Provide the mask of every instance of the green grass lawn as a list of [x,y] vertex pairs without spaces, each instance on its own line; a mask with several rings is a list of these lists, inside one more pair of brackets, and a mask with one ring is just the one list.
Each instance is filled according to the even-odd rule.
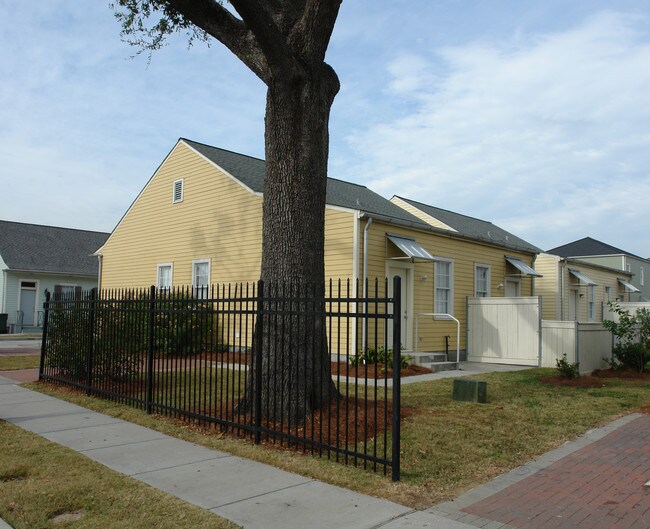
[[14,370],[38,368],[40,361],[40,355],[35,355],[19,356],[10,355],[6,356],[0,356],[0,371],[9,370]]
[[589,389],[550,386],[540,381],[539,376],[553,374],[556,370],[533,369],[523,371],[487,374],[477,377],[488,382],[488,404],[478,404],[452,401],[452,378],[402,386],[402,403],[412,411],[402,424],[402,480],[397,484],[380,474],[272,447],[258,446],[220,434],[155,416],[111,402],[91,398],[68,390],[40,384],[29,386],[59,396],[95,410],[125,419],[200,444],[270,464],[320,480],[415,507],[422,508],[455,496],[506,471],[524,463],[594,427],[604,424],[623,414],[650,405],[650,382],[619,379],[603,379],[605,386]]
[[15,529],[26,529],[59,527],[69,529],[174,529],[180,527],[187,529],[230,529],[238,527],[208,511],[189,504],[175,497],[113,471],[71,450],[50,442],[37,435],[27,432],[4,421],[0,421],[0,516]]

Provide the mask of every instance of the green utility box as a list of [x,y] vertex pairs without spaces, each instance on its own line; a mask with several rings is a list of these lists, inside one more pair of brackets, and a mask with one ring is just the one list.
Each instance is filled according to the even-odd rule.
[[462,379],[454,379],[453,388],[453,400],[474,402],[481,403],[487,403],[487,382],[474,380]]

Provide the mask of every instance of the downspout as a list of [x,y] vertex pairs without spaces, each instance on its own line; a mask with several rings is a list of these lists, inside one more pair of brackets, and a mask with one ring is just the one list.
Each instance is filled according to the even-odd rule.
[[[364,296],[363,311],[364,315],[366,314],[367,310],[367,302],[366,300],[368,296],[367,287],[368,261],[368,237],[369,229],[373,222],[372,217],[368,217],[364,228],[363,251],[363,298]],[[362,351],[367,343],[367,318],[364,316],[362,322]]]
[[101,285],[102,265],[102,254],[97,254],[98,260],[98,269],[97,290],[101,292]]
[[5,268],[3,271],[3,293],[2,306],[2,310],[0,310],[1,314],[6,312],[6,307],[7,285],[7,271]]
[[[536,280],[535,276],[531,276],[531,296],[535,296],[535,280]],[[537,254],[535,254],[532,259],[532,268],[535,269],[535,264],[537,256]]]
[[566,261],[562,259],[560,261],[560,320],[564,321],[564,268],[566,265]]

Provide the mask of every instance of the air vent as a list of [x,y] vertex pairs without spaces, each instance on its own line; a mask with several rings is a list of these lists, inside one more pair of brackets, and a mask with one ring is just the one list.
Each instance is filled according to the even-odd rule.
[[183,201],[184,185],[183,179],[180,179],[173,182],[173,203],[178,203]]

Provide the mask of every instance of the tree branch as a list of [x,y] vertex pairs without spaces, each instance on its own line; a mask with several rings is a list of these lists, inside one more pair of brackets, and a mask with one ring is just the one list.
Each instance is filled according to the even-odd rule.
[[300,49],[301,56],[311,63],[315,62],[319,63],[324,61],[326,52],[337,17],[342,0],[299,0],[304,5],[302,15],[291,31],[290,40],[292,46]]
[[222,43],[234,54],[266,84],[268,84],[270,77],[269,63],[254,34],[245,23],[235,17],[219,3],[214,0],[168,0],[168,5],[195,25]]

